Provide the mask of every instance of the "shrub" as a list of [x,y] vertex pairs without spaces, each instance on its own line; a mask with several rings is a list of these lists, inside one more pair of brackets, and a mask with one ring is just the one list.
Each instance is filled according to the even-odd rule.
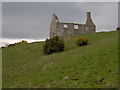
[[75,40],[75,42],[78,46],[87,45],[89,40],[88,37],[77,37]]
[[25,44],[29,42],[26,42],[28,41],[22,40],[19,42],[15,43],[15,45],[21,44]]
[[5,48],[3,45],[1,48]]
[[64,40],[58,36],[55,36],[49,39],[46,39],[45,44],[43,47],[44,54],[49,54],[55,52],[65,51],[64,50],[64,46],[65,48],[64,44]]
[[116,30],[120,30],[120,27],[117,27]]
[[16,45],[14,44],[9,44],[8,47],[12,47]]
[[21,42],[22,44],[27,43],[29,43],[27,41],[23,40]]
[[28,42],[24,40],[20,40],[22,41],[12,44],[10,44],[6,47],[12,47],[16,45],[24,44],[28,43]]

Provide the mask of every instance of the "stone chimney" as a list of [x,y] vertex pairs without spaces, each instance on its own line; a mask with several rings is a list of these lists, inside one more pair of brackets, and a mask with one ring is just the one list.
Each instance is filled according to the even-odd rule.
[[59,22],[58,17],[54,14],[56,13],[53,13],[52,18],[52,19],[50,27],[50,37],[55,36],[56,35],[57,23]]
[[87,16],[86,25],[94,25],[94,24],[91,18],[91,12],[87,12]]

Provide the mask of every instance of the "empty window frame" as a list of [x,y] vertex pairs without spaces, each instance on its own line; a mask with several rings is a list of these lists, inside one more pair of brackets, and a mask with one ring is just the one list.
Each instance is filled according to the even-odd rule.
[[68,28],[68,25],[66,24],[63,25],[64,28]]
[[74,25],[74,29],[78,29],[78,25]]

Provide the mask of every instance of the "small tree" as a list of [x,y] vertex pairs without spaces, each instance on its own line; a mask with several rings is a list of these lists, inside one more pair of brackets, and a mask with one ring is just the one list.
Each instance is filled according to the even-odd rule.
[[64,40],[58,36],[55,36],[49,39],[46,39],[45,44],[43,47],[44,54],[51,54],[49,53],[57,52],[64,51],[65,46],[64,45]]

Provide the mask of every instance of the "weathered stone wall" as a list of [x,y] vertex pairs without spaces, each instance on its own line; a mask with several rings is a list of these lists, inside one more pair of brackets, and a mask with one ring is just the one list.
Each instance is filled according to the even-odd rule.
[[58,35],[59,36],[64,37],[68,35],[73,35],[78,32],[81,33],[95,33],[96,31],[96,26],[93,22],[91,18],[91,13],[89,12],[87,12],[87,17],[86,24],[81,24],[73,23],[69,23],[59,22],[58,18],[54,13],[53,15],[51,24],[50,29],[50,37]]
[[50,37],[55,36],[57,34],[57,30],[56,32],[57,28],[57,23],[59,22],[58,17],[54,14],[53,13],[52,20],[50,28]]

